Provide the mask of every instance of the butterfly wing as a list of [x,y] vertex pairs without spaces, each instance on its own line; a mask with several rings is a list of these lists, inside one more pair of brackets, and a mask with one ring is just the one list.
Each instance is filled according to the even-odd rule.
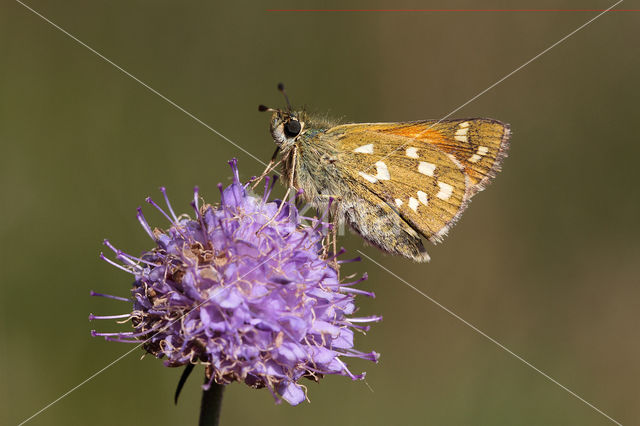
[[503,161],[507,154],[510,131],[509,125],[496,120],[481,118],[436,121],[426,121],[403,123],[397,126],[391,124],[388,128],[378,130],[383,133],[397,135],[411,140],[424,142],[434,145],[446,153],[451,154],[456,160],[462,164],[464,171],[470,178],[472,195],[482,190],[500,170]]
[[351,124],[337,126],[329,130],[326,135],[339,141],[339,159],[344,177],[354,189],[353,193],[361,193],[363,189],[392,209],[414,229],[433,242],[439,242],[458,219],[473,195],[484,188],[500,168],[501,163],[506,154],[509,132],[508,125],[489,119],[469,119],[461,120],[395,123]]

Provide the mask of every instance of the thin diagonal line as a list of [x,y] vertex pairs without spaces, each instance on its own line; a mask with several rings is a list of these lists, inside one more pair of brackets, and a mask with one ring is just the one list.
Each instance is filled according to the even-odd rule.
[[209,130],[260,163],[266,166],[264,162],[236,143],[206,123],[190,112],[173,101],[120,66],[67,31],[26,4],[19,0],[15,0],[20,4],[33,13],[87,49],[147,89],[153,93]]
[[611,6],[563,37],[559,40],[536,55],[532,58],[521,65],[514,70],[503,77],[467,101],[444,116],[440,121],[444,120],[481,96],[531,63],[575,34],[618,5],[625,0],[619,0]]
[[136,346],[111,362],[101,369],[97,371],[93,374],[48,404],[33,414],[29,417],[18,424],[18,426],[21,426],[28,422],[64,398],[109,368],[130,354],[134,351],[140,348],[141,345],[146,342],[142,342],[141,344]]
[[[596,20],[619,4],[625,0],[619,0],[611,6],[603,11],[563,37],[509,73],[504,76],[494,83],[474,96],[470,99],[447,114],[431,125],[421,133],[425,132],[449,117],[504,81],[548,52]],[[406,147],[409,142],[407,142],[385,155],[378,161],[383,161],[397,151]],[[375,165],[371,165],[363,171],[370,171]]]
[[415,291],[458,320],[496,345],[532,369],[582,402],[614,423],[621,426],[623,425],[592,404],[570,389],[563,385],[555,379],[520,356],[512,351],[501,343],[481,330],[477,327],[461,317],[457,314],[402,278],[361,251],[357,250],[360,254]]
[[[18,426],[21,426],[28,422],[73,392],[99,375],[134,351],[140,348],[158,334],[167,329],[172,325],[203,305],[218,293],[214,293],[206,299],[176,319],[172,321],[164,327],[156,332],[151,336],[133,348],[117,358],[110,363],[87,378],[42,408],[26,419],[21,422]],[[237,279],[240,280],[258,268],[278,255],[277,251],[264,261],[259,264]]]

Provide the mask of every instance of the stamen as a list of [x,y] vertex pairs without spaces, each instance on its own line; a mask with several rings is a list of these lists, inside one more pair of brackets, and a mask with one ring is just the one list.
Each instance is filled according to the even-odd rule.
[[105,257],[103,253],[101,251],[100,256],[100,258],[105,261],[118,268],[124,271],[133,275],[136,273],[115,262]]
[[150,237],[152,240],[156,241],[156,239],[151,229],[142,212],[142,211],[141,207],[137,207],[137,215],[138,220],[144,229]]
[[[122,337],[131,337],[130,335],[120,336],[127,333],[99,333],[94,330],[91,330],[91,337],[103,337],[107,341],[113,341],[121,343],[142,343],[138,340],[126,340]],[[119,337],[117,338],[113,336]]]
[[299,216],[302,218],[313,222],[314,226],[316,226],[319,224],[323,225],[324,226],[331,226],[332,224],[331,222],[327,222],[323,221],[319,218],[316,216],[311,217],[309,216]]
[[103,244],[109,248],[115,253],[117,254],[118,252],[118,250],[112,245],[108,239],[104,239],[103,242]]
[[254,180],[258,177],[256,176],[252,176],[247,183],[244,184],[243,188],[246,190],[252,182]]
[[376,362],[379,360],[380,354],[374,351],[367,353],[366,353],[354,350],[343,353],[336,351],[336,353],[340,356],[350,357],[354,358],[358,358],[362,359]]
[[276,183],[279,178],[279,175],[275,174],[277,175],[273,175],[272,180],[271,186],[269,190],[269,195],[273,189],[274,188]]
[[362,260],[360,256],[359,256],[352,259],[343,260],[339,260],[338,263],[341,264],[356,262],[360,262]]
[[127,340],[119,338],[114,338],[109,336],[105,336],[104,339],[107,341],[111,341],[121,343],[132,343],[134,344],[139,343],[137,344],[142,343],[138,340]]
[[90,294],[92,296],[109,298],[111,299],[129,302],[133,301],[132,300],[127,298],[111,295],[104,294],[91,291]]
[[344,323],[343,324],[358,330],[359,331],[367,332],[369,331],[371,327],[369,326],[358,325],[354,324]]
[[228,163],[231,167],[233,172],[234,178],[234,183],[239,184],[240,184],[239,171],[237,167],[237,160],[236,158],[232,158]]
[[338,250],[339,251],[326,259],[328,261],[330,261],[345,253],[346,251],[347,250],[343,247],[342,247]]
[[150,266],[154,266],[152,267],[158,266],[157,264],[150,262],[138,257],[133,256],[121,251],[116,252],[121,256],[125,257],[129,259],[144,263]]
[[160,187],[160,191],[161,191],[163,195],[167,206],[170,212],[176,223],[180,222],[174,211],[172,208],[171,203],[170,203],[166,192],[166,188],[164,187]]
[[127,337],[131,337],[129,335],[134,333],[130,332],[97,332],[93,329],[91,332],[92,337],[107,337],[118,336],[120,337],[124,335],[127,335]]
[[151,334],[158,330],[159,327],[154,327],[147,330],[142,331],[138,332],[101,332],[99,333],[92,329],[91,335],[94,337],[117,337],[136,338],[150,334]]
[[137,264],[123,254],[123,252],[119,251],[118,252],[115,259],[125,262],[133,268],[138,270],[138,272],[142,271],[144,268],[141,266]]
[[201,231],[207,244],[210,244],[209,236],[204,221],[203,217],[196,203],[192,202],[191,204],[194,209],[199,222],[201,227]]
[[355,375],[352,373],[350,371],[344,363],[339,358],[335,358],[336,361],[341,364],[342,367],[344,372],[353,380],[360,380],[365,378],[366,373],[363,373],[359,375]]
[[325,221],[325,217],[327,217],[328,216],[331,209],[331,207],[334,201],[334,199],[333,197],[329,197],[327,207],[323,213],[322,218],[323,221]]
[[266,203],[271,192],[271,189],[269,185],[271,178],[270,176],[266,176],[265,179],[265,189],[263,194],[262,203]]
[[118,319],[123,318],[128,318],[132,316],[129,312],[128,314],[114,315],[103,316],[99,316],[92,314],[89,315],[89,319],[90,321],[95,320]]
[[344,319],[348,322],[353,323],[355,323],[378,322],[382,320],[383,317],[374,315],[374,316],[365,317],[353,318],[348,318]]
[[368,274],[366,273],[364,273],[361,278],[355,281],[350,282],[346,283],[342,283],[339,285],[344,286],[350,286],[355,285],[359,283],[368,279]]
[[165,218],[170,222],[168,223],[174,224],[174,220],[172,220],[164,210],[157,204],[153,201],[151,197],[147,197],[145,200],[145,201],[153,206],[165,216]]
[[221,201],[220,202],[220,206],[222,206],[225,210],[226,208],[226,203],[224,197],[224,191],[222,183],[218,183],[217,186],[220,192]]
[[104,239],[102,243],[116,253],[116,259],[126,262],[128,264],[133,267],[141,269],[141,267],[131,260],[126,257],[123,256],[123,252],[117,249],[112,245],[108,239]]
[[199,204],[198,206],[199,198],[199,188],[200,187],[196,186],[194,188],[194,204],[191,204],[195,206],[196,210],[199,209]]
[[342,286],[338,288],[342,291],[348,293],[358,294],[365,295],[372,298],[375,298],[375,293],[371,292],[364,291],[364,290],[347,287]]

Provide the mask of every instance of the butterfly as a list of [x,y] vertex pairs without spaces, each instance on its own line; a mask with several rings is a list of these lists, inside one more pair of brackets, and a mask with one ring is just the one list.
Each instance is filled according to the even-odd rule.
[[493,119],[480,118],[381,123],[359,123],[341,124],[292,109],[283,86],[279,85],[287,104],[287,110],[272,109],[260,104],[259,110],[273,112],[269,130],[278,147],[263,176],[273,167],[280,155],[283,175],[290,189],[302,190],[302,199],[318,208],[325,209],[330,205],[333,217],[348,224],[368,242],[386,252],[403,256],[419,262],[429,261],[429,257],[422,242],[423,237],[433,243],[440,242],[460,217],[474,195],[485,188],[500,170],[508,149],[510,133],[509,125]]

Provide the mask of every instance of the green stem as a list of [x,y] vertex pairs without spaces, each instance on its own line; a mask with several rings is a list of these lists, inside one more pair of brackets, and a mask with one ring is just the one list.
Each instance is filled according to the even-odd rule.
[[[221,385],[213,381],[209,389],[203,391],[201,402],[200,416],[199,421],[199,426],[218,426],[220,416],[223,393],[225,385]],[[208,379],[205,378],[205,383],[208,383]]]

